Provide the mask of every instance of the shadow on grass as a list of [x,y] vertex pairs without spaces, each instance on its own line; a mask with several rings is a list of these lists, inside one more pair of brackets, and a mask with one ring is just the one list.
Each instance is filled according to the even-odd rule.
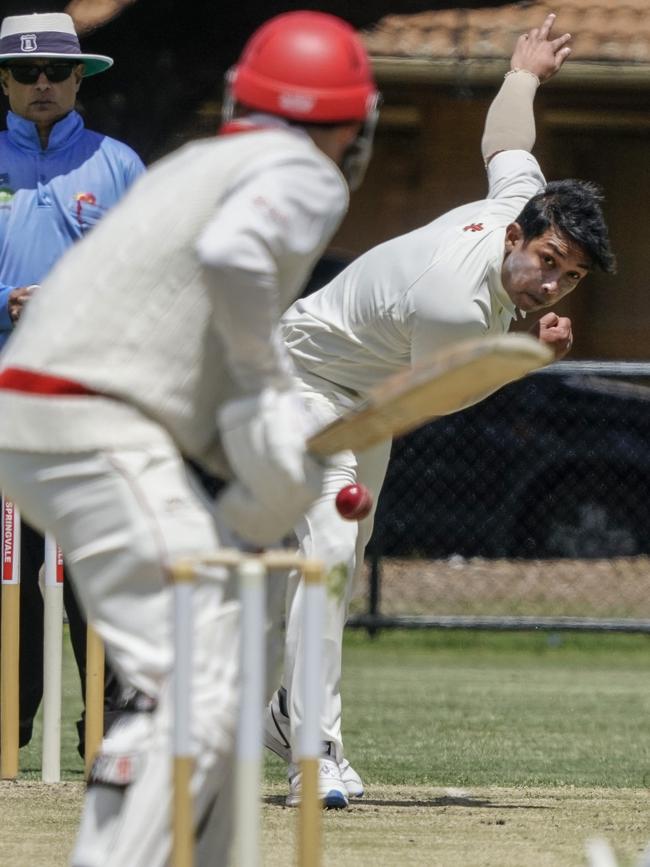
[[469,796],[441,796],[427,799],[370,799],[364,798],[360,800],[350,802],[351,806],[355,804],[371,806],[406,807],[462,807],[485,808],[504,810],[546,810],[551,808],[541,805],[506,804],[500,802],[496,803],[488,799],[476,798]]
[[[370,798],[350,799],[350,808],[367,806],[388,807],[420,808],[443,807],[462,807],[483,808],[505,810],[535,810],[539,811],[553,809],[549,806],[539,805],[507,804],[494,802],[489,799],[475,798],[468,796],[443,796],[426,799],[374,799]],[[279,806],[291,810],[296,808],[286,807],[285,800],[285,795],[268,795],[263,798],[264,804]]]

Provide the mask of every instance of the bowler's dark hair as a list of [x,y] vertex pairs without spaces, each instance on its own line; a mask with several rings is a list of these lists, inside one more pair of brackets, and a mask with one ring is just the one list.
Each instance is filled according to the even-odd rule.
[[600,203],[605,199],[599,186],[590,182],[572,179],[549,182],[544,191],[528,201],[516,221],[520,225],[526,243],[552,228],[583,249],[593,264],[606,273],[614,273],[616,269],[616,260],[610,246],[607,228]]

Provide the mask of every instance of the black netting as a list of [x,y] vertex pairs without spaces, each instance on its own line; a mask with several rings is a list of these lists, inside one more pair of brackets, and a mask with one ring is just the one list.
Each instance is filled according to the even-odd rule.
[[613,364],[607,375],[580,372],[575,364],[567,371],[541,373],[509,386],[475,407],[436,421],[396,442],[378,509],[375,532],[368,550],[379,564],[382,614],[455,614],[650,618],[650,415],[650,390],[640,378],[624,380]]

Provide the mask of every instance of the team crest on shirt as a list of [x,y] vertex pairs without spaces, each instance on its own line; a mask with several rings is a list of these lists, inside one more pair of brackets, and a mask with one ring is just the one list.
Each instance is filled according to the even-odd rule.
[[97,203],[96,196],[90,192],[79,192],[74,195],[75,211],[77,220],[80,226],[84,223],[84,205],[88,205],[95,206]]
[[36,51],[38,47],[37,41],[36,34],[22,34],[20,38],[21,42],[20,48],[21,52],[28,53]]
[[481,221],[477,223],[471,223],[463,227],[463,231],[466,232],[468,231],[475,232],[483,231],[485,227]]

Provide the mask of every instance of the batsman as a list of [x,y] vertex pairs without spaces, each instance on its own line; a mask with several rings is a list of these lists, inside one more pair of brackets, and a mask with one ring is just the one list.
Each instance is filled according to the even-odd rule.
[[[518,39],[507,75],[488,112],[481,148],[488,175],[488,198],[454,209],[426,226],[378,246],[362,256],[319,291],[295,303],[283,317],[281,332],[293,362],[296,384],[312,416],[323,427],[341,417],[389,377],[407,369],[431,353],[462,341],[506,334],[513,319],[550,308],[575,289],[593,268],[611,272],[615,265],[600,204],[600,191],[590,183],[574,180],[547,183],[531,151],[535,140],[533,102],[538,85],[557,73],[570,52],[570,34],[552,37],[553,13],[541,25]],[[366,484],[376,500],[383,482],[392,443],[388,440],[365,451],[342,453],[326,474],[325,491],[295,528],[303,552],[325,561],[329,570],[329,593],[326,617],[325,676],[321,730],[323,749],[320,770],[320,795],[328,807],[346,807],[350,797],[363,795],[363,781],[345,757],[341,731],[341,644],[350,592],[372,530],[373,513],[358,524],[341,520],[335,509],[336,493],[354,482]],[[286,614],[285,656],[282,683],[267,708],[265,744],[288,762],[289,806],[300,803],[301,780],[292,751],[303,714],[300,665],[300,583],[290,577]],[[531,330],[560,360],[569,350],[573,341],[570,319],[546,311]]]
[[[152,167],[117,208],[58,264],[29,305],[2,358],[0,369],[0,485],[39,529],[52,531],[65,553],[77,591],[125,687],[124,712],[107,735],[92,770],[72,865],[81,867],[163,867],[170,862],[170,784],[171,564],[180,558],[202,555],[223,546],[224,526],[252,544],[265,545],[281,538],[320,493],[324,468],[306,452],[307,419],[291,377],[288,356],[276,333],[279,317],[297,295],[348,208],[349,187],[359,183],[369,156],[378,100],[366,52],[354,29],[340,19],[317,12],[295,12],[273,18],[252,36],[229,76],[221,136],[187,145]],[[195,593],[192,735],[197,865],[227,865],[231,824],[233,739],[238,701],[238,601],[225,571],[218,569]],[[183,458],[233,481],[219,503],[218,521]]]

